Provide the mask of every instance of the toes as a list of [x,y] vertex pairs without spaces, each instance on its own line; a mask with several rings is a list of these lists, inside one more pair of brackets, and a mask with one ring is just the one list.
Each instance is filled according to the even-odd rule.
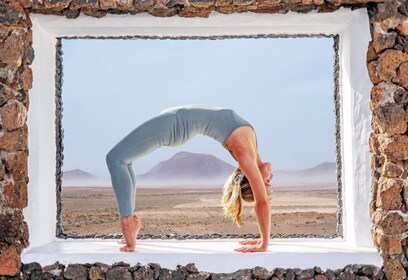
[[130,248],[131,247],[126,246],[121,248],[120,247],[120,251],[125,252],[132,252],[135,250]]

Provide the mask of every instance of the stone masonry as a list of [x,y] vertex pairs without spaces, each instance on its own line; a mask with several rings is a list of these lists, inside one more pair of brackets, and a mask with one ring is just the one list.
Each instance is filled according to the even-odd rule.
[[[406,181],[408,173],[408,1],[404,0],[0,0],[0,275],[0,279],[187,279],[374,279],[405,279],[408,275],[408,185]],[[160,17],[178,16],[183,17],[209,17],[212,11],[229,14],[245,12],[260,13],[286,13],[290,11],[305,13],[315,10],[321,13],[333,12],[341,7],[353,9],[367,8],[370,19],[371,42],[367,47],[367,68],[372,84],[370,108],[373,112],[372,123],[373,132],[368,140],[372,157],[372,196],[369,208],[372,224],[372,235],[375,245],[384,260],[382,268],[352,264],[339,271],[321,271],[318,267],[305,270],[277,268],[271,272],[261,268],[239,271],[234,274],[215,274],[200,272],[191,264],[171,271],[154,264],[131,267],[126,264],[116,264],[110,267],[103,264],[84,264],[70,265],[66,268],[59,264],[42,268],[36,263],[22,265],[20,255],[28,243],[29,232],[22,211],[27,205],[27,159],[28,155],[27,138],[27,112],[29,108],[29,91],[32,85],[32,71],[30,66],[33,61],[32,36],[30,13],[54,14],[64,16],[73,20],[81,13],[98,18],[109,14],[127,14],[148,13]]]

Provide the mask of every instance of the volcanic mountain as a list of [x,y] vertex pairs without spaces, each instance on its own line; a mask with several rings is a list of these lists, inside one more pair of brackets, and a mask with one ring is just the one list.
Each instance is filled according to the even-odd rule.
[[235,168],[235,167],[227,163],[212,155],[187,152],[180,152],[177,153],[169,159],[161,162],[154,166],[146,173],[136,176],[138,181],[142,184],[150,184],[181,185],[217,185],[225,183],[225,181],[231,174]]

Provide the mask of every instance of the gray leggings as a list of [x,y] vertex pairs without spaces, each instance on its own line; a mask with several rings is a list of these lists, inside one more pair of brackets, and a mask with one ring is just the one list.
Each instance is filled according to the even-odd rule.
[[135,176],[132,167],[132,162],[137,159],[145,155],[162,146],[178,146],[189,140],[185,138],[175,137],[176,114],[172,113],[163,113],[145,122],[133,130],[112,148],[108,153],[106,157],[106,162],[111,176],[111,180],[119,209],[120,217],[133,215],[135,208],[136,186]]

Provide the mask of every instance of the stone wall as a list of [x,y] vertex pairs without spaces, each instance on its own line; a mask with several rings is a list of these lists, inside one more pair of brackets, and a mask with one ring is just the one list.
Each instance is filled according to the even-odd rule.
[[[139,271],[153,271],[149,279],[269,279],[364,279],[405,279],[408,269],[408,212],[408,185],[404,182],[408,175],[408,27],[408,1],[402,0],[135,0],[0,0],[0,274],[0,278],[13,278],[5,275],[35,279],[73,279],[73,273],[94,279],[109,279],[119,273],[123,279],[132,279]],[[372,84],[370,107],[373,113],[372,124],[373,132],[369,140],[372,157],[372,187],[370,207],[373,240],[384,261],[382,269],[352,265],[333,273],[313,268],[304,272],[297,269],[276,269],[272,272],[252,270],[243,270],[233,275],[219,275],[190,271],[185,267],[170,271],[156,265],[129,267],[124,264],[108,267],[102,264],[68,266],[66,270],[58,264],[53,268],[42,268],[37,264],[22,264],[20,256],[23,249],[28,246],[28,229],[23,216],[23,210],[27,205],[27,159],[28,155],[26,118],[29,107],[29,90],[32,85],[32,73],[30,66],[34,58],[31,25],[28,13],[36,13],[64,15],[68,18],[75,18],[81,13],[100,18],[109,13],[149,13],[155,16],[208,17],[212,11],[227,13],[251,12],[258,13],[286,13],[290,11],[305,13],[314,10],[325,13],[335,11],[341,7],[353,9],[368,8],[372,40],[367,49],[367,68]],[[59,275],[54,274],[46,269],[61,271]],[[101,277],[91,278],[92,273],[100,273]]]

